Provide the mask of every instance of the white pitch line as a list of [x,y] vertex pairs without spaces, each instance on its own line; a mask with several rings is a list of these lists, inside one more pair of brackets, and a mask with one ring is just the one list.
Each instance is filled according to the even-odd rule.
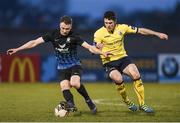
[[[113,106],[111,105],[118,106],[126,106],[126,104],[125,103],[121,103],[121,100],[117,98],[113,98],[115,99],[94,99],[93,102],[97,104],[104,105]],[[164,107],[165,108],[169,106],[162,105],[158,104],[160,105],[153,105],[154,108],[160,107],[163,108]],[[116,102],[115,103],[115,101],[116,101]],[[138,105],[138,104],[137,103],[137,105]]]
[[[94,103],[104,105],[108,105],[113,106],[111,105],[120,106],[125,106],[125,104],[122,104],[119,99],[94,99],[93,102],[96,102]],[[119,103],[113,103],[113,101],[119,101]]]

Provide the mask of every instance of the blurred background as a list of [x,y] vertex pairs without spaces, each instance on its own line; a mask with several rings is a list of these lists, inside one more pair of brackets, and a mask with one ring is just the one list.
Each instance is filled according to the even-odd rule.
[[[59,27],[59,21],[61,16],[68,15],[72,17],[74,21],[73,29],[79,32],[82,35],[83,39],[92,44],[94,32],[103,25],[103,15],[105,11],[112,10],[116,12],[118,17],[118,23],[123,23],[139,27],[143,27],[158,31],[163,32],[169,35],[169,40],[161,40],[156,37],[151,36],[131,35],[126,36],[125,41],[125,47],[129,56],[131,56],[138,67],[145,82],[159,82],[163,83],[172,82],[180,82],[180,30],[180,0],[104,0],[12,0],[0,0],[0,40],[1,44],[0,51],[0,82],[53,82],[58,81],[58,73],[56,70],[56,60],[54,56],[53,47],[47,43],[30,50],[23,51],[10,57],[6,55],[7,49],[17,47],[50,31]],[[81,57],[84,70],[82,78],[83,82],[103,82],[107,81],[106,76],[103,69],[98,55],[93,55],[82,48],[79,48],[79,56]],[[126,81],[130,81],[128,77],[124,76]]]

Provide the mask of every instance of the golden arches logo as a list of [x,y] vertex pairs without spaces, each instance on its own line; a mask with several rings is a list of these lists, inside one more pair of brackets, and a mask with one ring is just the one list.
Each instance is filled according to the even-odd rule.
[[17,68],[15,68],[17,64],[17,66],[19,70],[19,77],[20,81],[25,81],[25,74],[26,64],[29,68],[29,70],[30,76],[29,74],[30,78],[30,82],[35,82],[35,77],[34,68],[32,62],[29,58],[25,58],[21,60],[20,58],[16,57],[15,57],[12,62],[10,67],[9,82],[13,82],[14,81],[15,69]]

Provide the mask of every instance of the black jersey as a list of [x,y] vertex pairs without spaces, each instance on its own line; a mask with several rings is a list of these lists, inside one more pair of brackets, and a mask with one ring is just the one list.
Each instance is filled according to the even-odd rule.
[[81,46],[84,41],[81,39],[79,35],[71,31],[67,36],[64,36],[60,34],[60,30],[58,29],[50,33],[48,33],[43,36],[42,37],[45,42],[51,42],[53,44],[55,52],[55,55],[57,59],[58,63],[58,69],[66,69],[71,67],[75,65],[81,65],[80,60],[78,57],[77,52],[77,45],[79,45]]

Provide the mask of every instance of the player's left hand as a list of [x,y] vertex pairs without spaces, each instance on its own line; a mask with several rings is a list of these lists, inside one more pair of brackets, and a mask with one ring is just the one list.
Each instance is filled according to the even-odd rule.
[[99,43],[95,46],[99,49],[102,50],[102,49],[104,45],[103,43]]
[[164,40],[168,40],[168,35],[163,33],[159,33],[158,36],[160,39]]

